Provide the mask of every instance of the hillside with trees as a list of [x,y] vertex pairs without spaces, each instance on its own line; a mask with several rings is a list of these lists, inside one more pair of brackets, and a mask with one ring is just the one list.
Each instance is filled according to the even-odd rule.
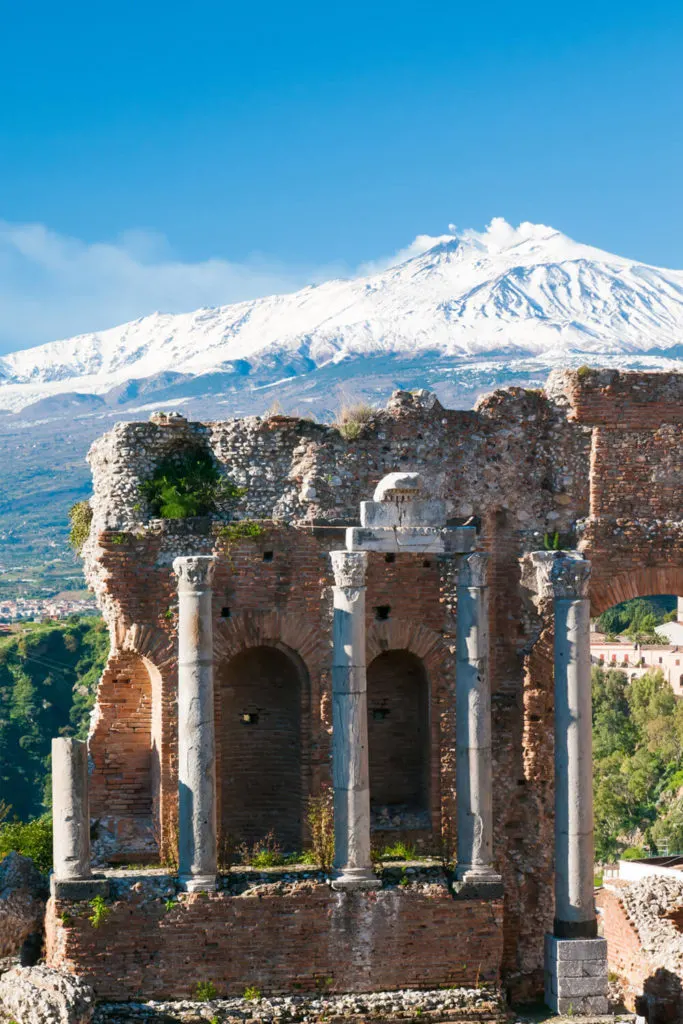
[[596,859],[602,861],[613,860],[626,849],[633,848],[642,852],[646,847],[656,852],[671,852],[683,850],[683,702],[677,699],[661,672],[655,671],[630,680],[625,672],[594,666],[592,679],[593,701],[593,741]]
[[9,635],[0,638],[0,802],[10,806],[12,815],[25,820],[38,816],[50,805],[49,780],[51,738],[57,736],[72,735],[82,738],[87,736],[89,716],[94,703],[97,683],[107,657],[109,638],[105,625],[100,618],[75,616],[64,622],[32,623]]

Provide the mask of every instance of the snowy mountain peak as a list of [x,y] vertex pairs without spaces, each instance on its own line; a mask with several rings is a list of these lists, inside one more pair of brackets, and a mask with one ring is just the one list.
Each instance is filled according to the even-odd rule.
[[424,369],[447,360],[452,374],[475,363],[530,361],[549,368],[580,356],[585,361],[625,365],[635,357],[676,363],[683,337],[683,273],[649,266],[576,242],[550,226],[525,222],[515,227],[496,217],[483,232],[467,230],[436,237],[420,236],[395,259],[355,279],[331,281],[293,293],[182,314],[154,313],[125,325],[11,354],[0,360],[0,408],[15,410],[37,400],[69,391],[102,396],[128,382],[170,373],[190,378],[232,372],[244,387],[258,386],[367,358],[417,361]]

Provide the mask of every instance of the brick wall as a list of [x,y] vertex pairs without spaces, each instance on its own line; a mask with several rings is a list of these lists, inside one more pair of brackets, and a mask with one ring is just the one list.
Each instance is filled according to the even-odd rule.
[[386,806],[393,820],[404,809],[412,813],[424,812],[428,826],[429,820],[430,747],[429,726],[429,684],[421,661],[413,654],[403,651],[391,651],[381,654],[370,663],[367,674],[368,698],[368,730],[371,803],[374,811]]
[[304,795],[310,791],[310,780],[303,776],[302,745],[302,703],[309,701],[309,685],[304,667],[296,664],[291,655],[274,647],[258,646],[244,651],[217,668],[216,680],[221,708],[217,724],[217,733],[221,750],[221,816],[223,832],[238,842],[254,843],[272,831],[283,849],[297,851],[303,849],[303,825]]
[[54,967],[76,970],[95,990],[98,999],[189,998],[200,980],[213,981],[220,995],[241,995],[249,984],[267,994],[321,991],[348,992],[465,985],[499,981],[502,944],[502,902],[455,901],[442,886],[416,887],[414,891],[395,887],[372,894],[334,894],[327,885],[303,884],[290,893],[233,896],[222,893],[189,895],[169,911],[162,898],[150,899],[136,892],[114,904],[110,915],[97,930],[89,923],[87,905],[50,900],[47,912],[47,962]]
[[646,978],[654,972],[654,968],[642,947],[641,940],[635,927],[628,917],[617,891],[603,887],[597,892],[596,903],[600,911],[601,934],[607,939],[609,970],[618,976],[622,983],[627,1008],[635,1013],[636,1000],[641,996]]

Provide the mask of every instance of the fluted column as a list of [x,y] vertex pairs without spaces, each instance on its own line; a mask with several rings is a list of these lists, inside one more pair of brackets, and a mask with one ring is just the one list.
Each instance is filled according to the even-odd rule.
[[334,597],[332,690],[333,694],[333,775],[334,793],[335,867],[339,873],[332,884],[335,889],[366,889],[380,887],[372,868],[370,848],[370,812],[365,623],[365,586],[368,555],[363,552],[335,551],[330,555],[335,578]]
[[178,617],[179,652],[178,663],[178,704],[179,876],[182,886],[188,891],[216,889],[217,869],[216,785],[213,667],[212,612],[212,582],[215,560],[214,556],[191,556],[174,559],[173,568],[178,577],[179,608]]
[[550,576],[554,595],[555,639],[555,908],[554,935],[559,938],[591,938],[597,934],[594,900],[594,856],[592,766],[592,713],[590,639],[590,606],[588,590],[591,567],[589,560],[568,556],[557,556],[552,564]]
[[500,883],[501,879],[493,865],[492,766],[491,747],[491,711],[489,669],[488,588],[487,578],[489,555],[481,551],[461,556],[457,586],[456,639],[456,790],[457,812],[457,856],[456,879],[466,883]]

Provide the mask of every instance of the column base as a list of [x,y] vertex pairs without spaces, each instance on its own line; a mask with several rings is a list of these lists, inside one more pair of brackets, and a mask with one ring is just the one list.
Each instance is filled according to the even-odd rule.
[[608,998],[607,941],[601,938],[579,939],[565,939],[546,934],[545,939],[545,1003],[557,1014],[603,1015],[608,1013]]
[[380,889],[382,885],[382,881],[376,877],[371,868],[345,868],[331,883],[332,888],[337,891],[367,891]]
[[555,918],[553,922],[553,935],[559,939],[593,939],[597,937],[597,918],[595,917],[590,920],[584,921],[566,921],[561,919]]
[[460,864],[456,866],[453,888],[454,893],[462,899],[473,898],[486,898],[490,899],[503,897],[503,885],[502,876],[496,872],[492,866],[483,866],[467,864]]
[[217,875],[212,874],[208,875],[180,875],[178,879],[179,887],[182,891],[191,893],[196,892],[215,892],[217,889]]
[[54,874],[50,876],[50,893],[52,897],[59,900],[82,901],[91,900],[98,896],[104,899],[109,897],[110,889],[109,880],[101,875],[80,879],[57,879]]

